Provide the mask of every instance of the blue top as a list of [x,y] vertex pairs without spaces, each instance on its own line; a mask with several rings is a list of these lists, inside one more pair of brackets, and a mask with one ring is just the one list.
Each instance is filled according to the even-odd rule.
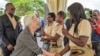
[[100,42],[100,35],[98,34],[97,33],[94,29],[92,32],[92,41],[95,42]]

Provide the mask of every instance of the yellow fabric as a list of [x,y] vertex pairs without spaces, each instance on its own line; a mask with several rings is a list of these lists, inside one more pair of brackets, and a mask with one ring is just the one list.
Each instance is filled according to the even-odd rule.
[[91,39],[91,35],[92,31],[91,26],[89,22],[90,21],[85,20],[81,20],[81,21],[78,26],[78,34],[75,34],[74,31],[74,27],[75,27],[74,23],[69,31],[70,34],[73,35],[75,36],[73,37],[79,38],[79,36],[88,36],[89,38],[86,45],[83,47],[81,47],[77,45],[70,40],[69,41],[70,50],[75,49],[81,49],[85,51],[86,52],[82,55],[77,55],[80,56],[93,56],[92,51]]
[[[54,22],[50,24],[46,24],[45,28],[44,29],[45,33],[51,36],[52,32],[52,30],[54,27]],[[44,38],[49,38],[46,36],[44,36]],[[46,42],[48,41],[43,41]]]
[[12,17],[7,13],[6,13],[14,29],[16,29],[17,23],[14,17]]
[[75,46],[70,48],[74,49],[78,49],[79,50],[74,50],[76,51],[80,52],[78,51],[80,50],[84,51],[83,54],[78,55],[80,54],[76,53],[78,54],[72,54],[72,50],[69,56],[94,56],[94,52],[95,53],[92,49],[87,46],[83,47],[79,47]]
[[60,36],[60,37],[57,41],[57,46],[61,46],[59,47],[54,48],[56,47],[52,47],[52,41],[50,44],[50,52],[52,53],[56,53],[60,52],[63,48],[63,38],[64,36],[62,32],[62,28],[63,26],[58,23],[55,23],[54,29],[52,31],[52,36],[55,36],[55,34],[59,34]]
[[66,10],[67,0],[47,0],[47,2],[50,12],[54,12],[57,13],[59,11],[65,11]]
[[[54,21],[53,23],[49,24],[46,25],[44,30],[46,34],[51,35],[53,27],[54,27]],[[46,36],[45,37],[46,39]]]
[[59,0],[59,5],[58,3],[59,7],[58,5],[58,11],[66,11],[67,1],[68,0]]
[[50,53],[58,53],[63,50],[63,47],[58,47],[60,48],[50,48]]
[[4,56],[3,53],[2,49],[0,47],[0,56]]
[[47,0],[47,4],[49,8],[50,12],[54,12],[57,13],[57,1],[55,0]]

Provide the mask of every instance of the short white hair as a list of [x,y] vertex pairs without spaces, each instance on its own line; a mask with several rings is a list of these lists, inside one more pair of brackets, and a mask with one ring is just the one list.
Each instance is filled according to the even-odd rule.
[[34,15],[26,15],[24,18],[24,24],[26,28],[30,23],[31,23],[34,18],[33,19]]

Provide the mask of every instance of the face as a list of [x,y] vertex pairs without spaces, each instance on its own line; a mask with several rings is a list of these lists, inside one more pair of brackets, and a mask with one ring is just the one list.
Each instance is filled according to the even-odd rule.
[[8,5],[7,9],[5,10],[12,16],[13,16],[15,12],[15,7],[12,5]]
[[93,12],[92,17],[92,18],[97,20],[99,15],[98,14],[97,12]]
[[39,21],[37,17],[33,19],[32,23],[33,29],[35,26],[37,30],[38,29],[40,24],[39,25]]
[[47,21],[50,22],[48,23],[53,22],[53,18],[49,15],[48,14]]
[[62,21],[62,19],[60,15],[57,15],[56,18],[56,20],[58,23]]

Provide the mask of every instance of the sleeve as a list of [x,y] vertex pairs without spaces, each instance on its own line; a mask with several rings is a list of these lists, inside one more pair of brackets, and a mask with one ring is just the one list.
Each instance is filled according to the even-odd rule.
[[[61,37],[65,37],[64,36],[62,32],[62,27],[64,26],[60,25],[62,26],[59,26],[57,30],[57,35],[58,33]],[[64,25],[65,30],[66,28],[66,26]]]
[[28,49],[29,49],[38,55],[43,53],[41,48],[39,48],[38,44],[33,40],[31,36],[27,35],[23,36],[23,38],[21,40]]
[[89,22],[89,21],[84,20],[81,22],[80,23],[78,27],[78,32],[79,36],[86,36],[90,37],[92,32],[91,26]]
[[5,36],[4,33],[4,29],[5,31],[3,23],[1,16],[0,18],[0,36],[2,37],[0,37],[2,40],[2,45],[3,43],[4,47],[7,47],[9,43],[9,42]]

